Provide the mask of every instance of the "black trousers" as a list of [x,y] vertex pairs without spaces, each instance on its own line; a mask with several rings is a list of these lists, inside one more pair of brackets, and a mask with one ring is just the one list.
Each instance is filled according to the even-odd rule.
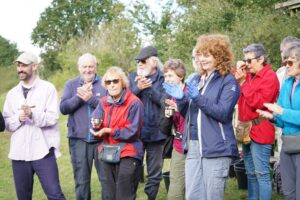
[[112,164],[101,161],[101,166],[102,164],[105,174],[105,181],[101,184],[105,184],[105,191],[102,191],[103,196],[103,200],[132,200],[136,199],[136,193],[140,179],[142,167],[141,166],[141,161],[137,159],[129,157],[124,157],[126,158],[121,158],[120,163],[116,164]]

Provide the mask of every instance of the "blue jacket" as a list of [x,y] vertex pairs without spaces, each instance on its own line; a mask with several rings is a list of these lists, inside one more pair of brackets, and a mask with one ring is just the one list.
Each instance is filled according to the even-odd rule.
[[[183,139],[183,148],[186,152],[188,149],[188,143],[189,113],[194,111],[188,109],[190,104],[195,104],[199,109],[197,118],[198,136],[200,151],[203,157],[209,158],[222,157],[227,156],[232,157],[239,156],[237,145],[233,129],[232,122],[234,107],[238,100],[240,92],[240,88],[236,80],[230,73],[225,76],[221,76],[216,70],[210,80],[209,78],[197,97],[190,99],[186,96],[181,100],[177,101],[180,111],[185,114],[185,133]],[[200,82],[200,75],[195,75],[191,81]]]
[[100,98],[106,96],[106,90],[102,87],[101,82],[101,77],[96,75],[95,79],[93,82],[93,95],[90,100],[86,102],[77,96],[77,88],[82,86],[84,82],[80,77],[80,76],[68,81],[65,85],[63,94],[61,99],[60,108],[61,113],[65,115],[67,114],[69,115],[68,120],[68,137],[71,138],[81,139],[87,142],[96,142],[100,140],[96,138],[89,131],[91,127],[90,122],[90,117],[92,113],[97,106],[100,100]]
[[142,90],[139,89],[135,80],[137,73],[135,72],[130,74],[129,77],[130,85],[130,89],[136,96],[140,98],[144,105],[144,121],[141,133],[141,138],[143,142],[151,142],[160,141],[166,139],[166,135],[161,132],[159,126],[160,122],[161,106],[160,101],[164,93],[162,85],[164,81],[164,77],[161,71],[157,69],[157,72],[149,77],[152,81],[152,87]]
[[278,100],[278,105],[284,108],[282,115],[275,115],[276,121],[276,126],[283,128],[283,135],[296,134],[300,134],[300,87],[299,83],[296,85],[292,99],[292,101],[291,102],[290,97],[294,80],[294,78],[292,77],[286,80],[283,84],[281,88]]

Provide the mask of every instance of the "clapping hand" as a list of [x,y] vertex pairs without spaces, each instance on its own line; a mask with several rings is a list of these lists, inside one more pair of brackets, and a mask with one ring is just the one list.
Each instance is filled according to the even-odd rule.
[[186,83],[187,87],[188,96],[192,98],[192,99],[196,98],[199,94],[199,92],[198,85],[196,83],[192,82],[188,82]]
[[274,113],[280,115],[282,115],[283,111],[283,108],[278,105],[275,103],[264,103],[264,106]]
[[260,116],[265,118],[268,119],[273,119],[274,117],[275,116],[271,113],[267,111],[264,111],[260,109],[257,109],[256,111]]
[[165,82],[163,84],[163,88],[164,88],[167,94],[177,99],[182,99],[184,95],[184,93],[182,89],[179,84],[172,84]]
[[92,89],[92,83],[87,83],[82,86],[78,88],[77,89],[77,96],[78,96],[86,102],[91,98],[93,94]]

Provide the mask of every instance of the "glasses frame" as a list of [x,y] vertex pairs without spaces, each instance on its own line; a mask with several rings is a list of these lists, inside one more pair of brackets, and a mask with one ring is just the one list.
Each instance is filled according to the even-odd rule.
[[287,66],[292,67],[294,63],[294,61],[286,60],[283,62],[283,66]]
[[104,81],[105,85],[111,85],[113,83],[114,84],[118,84],[120,81],[120,79],[114,79],[110,80],[106,80]]
[[136,60],[136,64],[139,64],[141,61],[142,64],[146,64],[147,63],[147,59],[143,59],[145,60]]
[[252,62],[252,60],[257,59],[258,61],[258,57],[259,58],[262,56],[257,56],[253,58],[243,59],[243,62],[247,64],[251,64]]

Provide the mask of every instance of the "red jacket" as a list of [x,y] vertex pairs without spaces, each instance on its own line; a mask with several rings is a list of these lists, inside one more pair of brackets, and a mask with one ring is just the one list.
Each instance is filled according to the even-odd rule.
[[[262,69],[252,78],[250,72],[247,73],[245,83],[241,87],[241,93],[239,98],[238,105],[239,121],[249,121],[259,117],[258,112],[257,114],[256,109],[268,110],[262,105],[265,103],[273,103],[276,101],[279,91],[279,82],[275,72],[270,68],[270,64],[268,64]],[[270,120],[265,120],[257,125],[253,125],[251,131],[250,136],[252,140],[258,143],[263,144],[273,144],[275,137],[275,129],[273,125],[268,121]]]
[[[96,109],[96,112],[100,112],[103,117],[104,115],[104,120],[102,124],[101,128],[108,127],[112,129],[109,135],[105,135],[103,138],[105,144],[116,144],[122,142],[128,143],[123,147],[120,157],[122,158],[127,157],[133,157],[141,160],[143,156],[143,144],[140,138],[141,129],[143,122],[144,110],[142,102],[128,89],[125,89],[119,101],[114,102],[111,97],[107,96],[103,97],[100,102]],[[101,143],[99,146],[99,151],[103,150]]]

